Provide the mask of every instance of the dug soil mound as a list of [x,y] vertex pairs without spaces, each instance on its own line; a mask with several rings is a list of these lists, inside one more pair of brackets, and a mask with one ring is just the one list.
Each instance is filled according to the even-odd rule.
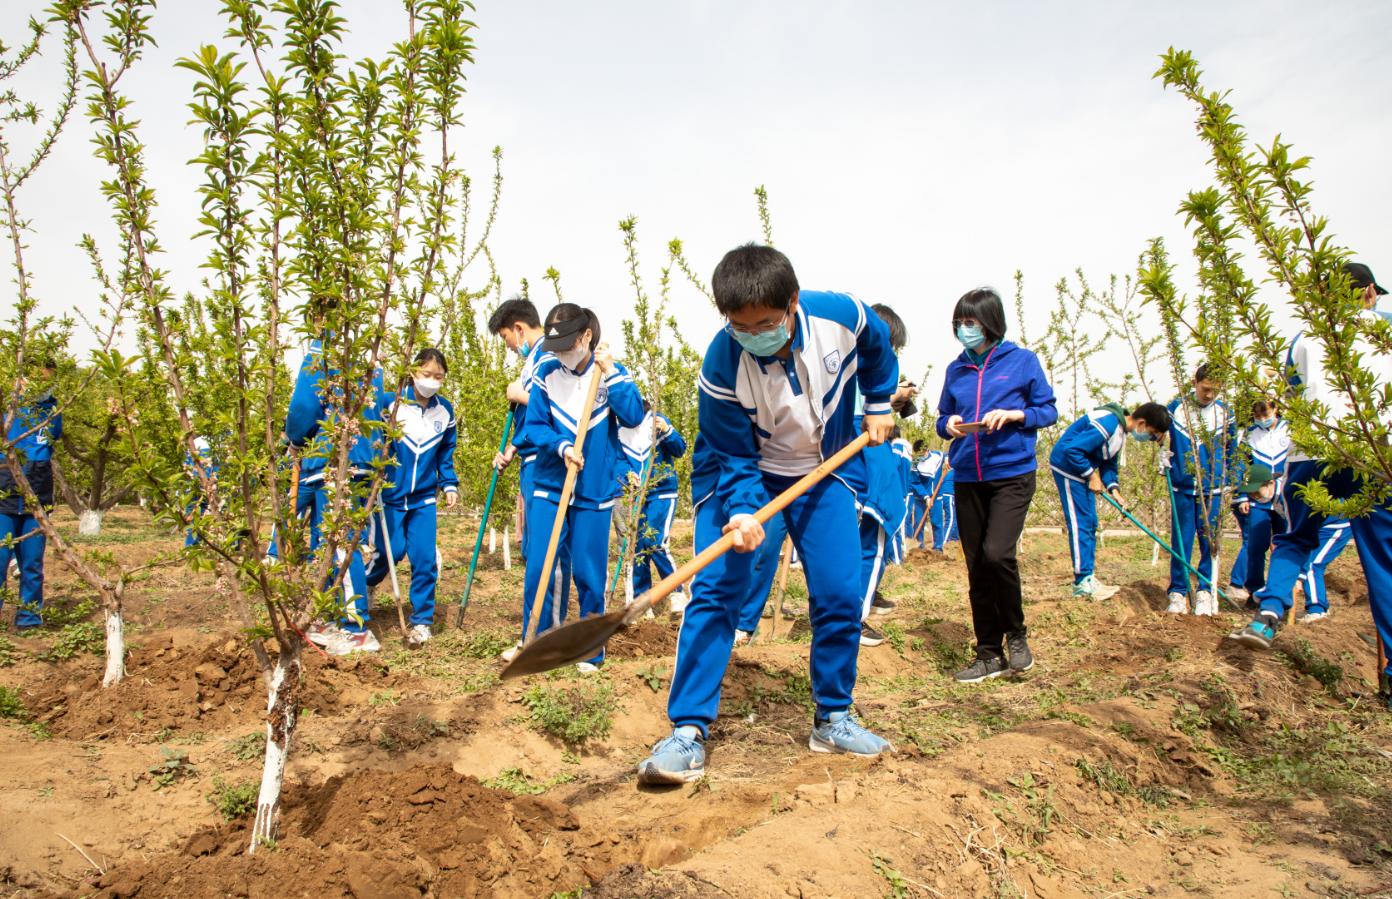
[[483,786],[477,779],[457,774],[448,767],[424,767],[391,778],[340,776],[308,789],[287,789],[279,842],[248,855],[249,825],[207,828],[194,834],[179,852],[163,854],[145,863],[128,865],[98,880],[96,896],[186,899],[192,896],[280,897],[313,885],[315,896],[384,899],[398,897],[491,895],[501,897],[550,895],[556,884],[585,883],[585,874],[566,857],[566,841],[555,838],[558,833],[578,829],[577,820],[565,806],[546,798],[519,796]]

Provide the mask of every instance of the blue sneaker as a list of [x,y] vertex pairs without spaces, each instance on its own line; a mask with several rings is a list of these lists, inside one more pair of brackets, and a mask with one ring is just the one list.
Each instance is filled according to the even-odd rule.
[[874,757],[886,752],[894,752],[891,744],[862,726],[848,711],[831,712],[826,719],[816,719],[809,740],[809,748],[815,752],[841,752],[863,757]]
[[681,784],[697,780],[704,776],[705,749],[704,740],[699,729],[693,726],[682,726],[674,729],[671,736],[660,741],[653,747],[652,755],[638,765],[638,782],[642,784]]
[[1274,641],[1279,625],[1279,617],[1269,612],[1261,612],[1249,624],[1237,631],[1228,635],[1229,639],[1257,649],[1269,649]]

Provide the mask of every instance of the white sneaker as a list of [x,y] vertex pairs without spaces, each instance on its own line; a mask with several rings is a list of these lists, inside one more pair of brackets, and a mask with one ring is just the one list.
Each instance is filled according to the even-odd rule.
[[593,663],[585,662],[581,662],[576,664],[577,672],[584,674],[593,674],[599,672],[599,667]]
[[670,610],[672,614],[683,614],[685,609],[689,603],[689,596],[683,591],[678,590],[673,593],[669,596]]
[[328,655],[344,656],[357,652],[375,652],[380,651],[381,647],[377,637],[369,630],[365,630],[359,633],[342,632],[323,648]]
[[418,645],[422,645],[432,639],[433,633],[430,625],[424,624],[418,624],[410,627],[407,633],[407,642]]
[[1101,582],[1094,575],[1090,575],[1074,587],[1073,595],[1082,598],[1087,598],[1097,601],[1109,599],[1118,593],[1120,588],[1116,586],[1106,585]]
[[505,650],[500,654],[500,658],[505,662],[510,662],[516,657],[523,647],[522,641],[519,641],[511,647]]
[[1251,594],[1246,588],[1233,585],[1229,585],[1225,591],[1228,597],[1236,601],[1244,601],[1250,598]]
[[746,646],[752,644],[753,633],[749,631],[745,631],[736,629],[734,639],[734,646]]
[[1215,594],[1205,590],[1201,590],[1197,592],[1194,607],[1194,616],[1215,616],[1218,611],[1217,599]]
[[1166,612],[1170,614],[1187,614],[1189,610],[1188,605],[1188,600],[1186,595],[1178,592],[1170,592],[1168,595],[1169,603],[1167,607]]
[[327,646],[344,633],[336,623],[330,622],[313,622],[305,631],[306,638],[312,643],[321,647]]
[[1311,624],[1326,619],[1329,614],[1327,611],[1308,611],[1297,617],[1297,622],[1301,624]]

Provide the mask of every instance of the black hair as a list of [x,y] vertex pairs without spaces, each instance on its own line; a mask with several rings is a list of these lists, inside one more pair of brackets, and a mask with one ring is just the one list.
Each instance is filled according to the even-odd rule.
[[421,349],[416,356],[415,361],[417,365],[432,361],[438,363],[444,372],[448,375],[448,365],[445,356],[442,351],[434,347],[429,347]]
[[1252,410],[1254,417],[1260,409],[1264,409],[1270,412],[1277,412],[1279,408],[1279,401],[1273,396],[1263,396],[1253,401]]
[[534,328],[540,328],[540,320],[536,307],[530,300],[517,296],[513,296],[501,304],[491,315],[488,324],[489,333],[494,335],[519,323]]
[[896,424],[891,427],[890,439],[894,440],[901,439],[902,433],[898,425]]
[[983,287],[968,292],[960,297],[953,310],[952,319],[954,330],[957,321],[966,318],[974,319],[979,322],[988,343],[994,343],[1003,339],[1007,330],[1006,319],[1002,299],[993,288]]
[[1205,361],[1200,364],[1195,372],[1194,379],[1195,383],[1206,381],[1211,381],[1215,383],[1221,384],[1222,380],[1214,366],[1211,366],[1209,362]]
[[896,353],[906,346],[908,338],[906,326],[902,319],[892,308],[885,304],[879,303],[871,306],[872,311],[885,323],[889,331],[891,347]]
[[926,441],[921,438],[913,442],[913,449],[914,453],[920,453],[926,446]]
[[1153,402],[1147,402],[1137,407],[1129,416],[1134,419],[1144,422],[1153,433],[1164,433],[1168,431],[1171,425],[1171,415],[1164,405]]
[[785,255],[772,247],[749,243],[727,252],[715,269],[711,285],[717,309],[722,315],[745,308],[760,306],[785,311],[800,288],[791,263]]
[[587,318],[586,326],[580,330],[582,334],[586,327],[593,332],[590,348],[591,352],[600,345],[601,331],[598,317],[593,311],[573,303],[560,303],[553,307],[548,313],[545,321],[548,328],[552,323],[572,321],[583,316]]

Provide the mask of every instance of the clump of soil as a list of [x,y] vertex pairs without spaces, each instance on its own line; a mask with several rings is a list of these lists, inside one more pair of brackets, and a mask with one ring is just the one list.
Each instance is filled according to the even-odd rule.
[[158,855],[148,862],[121,866],[98,881],[96,896],[186,899],[190,896],[285,896],[313,884],[316,897],[330,897],[539,896],[585,884],[587,875],[568,859],[560,832],[577,830],[579,822],[565,806],[541,797],[514,796],[442,766],[417,768],[391,777],[343,775],[307,789],[287,789],[279,842],[248,856],[249,825],[207,828],[192,835],[180,851]]
[[676,630],[663,616],[652,619],[643,618],[631,626],[620,631],[613,637],[608,645],[609,650],[623,658],[641,658],[647,656],[667,657],[673,654],[676,648]]

